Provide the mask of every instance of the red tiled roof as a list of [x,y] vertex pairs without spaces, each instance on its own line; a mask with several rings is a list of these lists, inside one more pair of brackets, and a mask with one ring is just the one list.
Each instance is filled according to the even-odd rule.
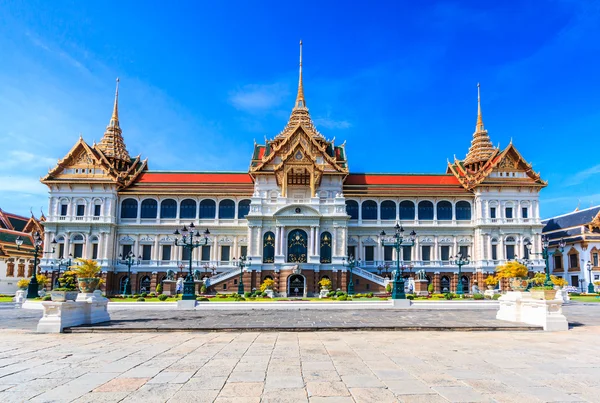
[[182,172],[174,172],[170,173],[166,172],[150,172],[152,171],[142,173],[136,182],[139,183],[218,183],[245,184],[252,184],[252,179],[248,173],[234,173],[218,172],[204,173]]
[[424,174],[420,175],[400,174],[349,174],[345,180],[344,185],[413,185],[456,186],[460,186],[458,179],[453,175],[430,175]]

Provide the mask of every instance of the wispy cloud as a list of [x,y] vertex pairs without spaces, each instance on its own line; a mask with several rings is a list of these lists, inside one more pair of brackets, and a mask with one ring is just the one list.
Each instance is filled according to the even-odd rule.
[[236,109],[252,113],[264,112],[277,107],[281,105],[283,101],[287,98],[290,92],[287,86],[279,83],[272,84],[261,84],[263,85],[250,84],[230,93],[229,101]]
[[19,166],[23,167],[24,166],[30,169],[35,168],[46,167],[55,165],[57,161],[56,159],[40,155],[37,155],[27,151],[15,150],[8,153],[9,157],[5,161],[2,168],[0,168],[0,172],[1,171],[7,168],[17,167]]
[[318,117],[313,119],[316,126],[321,127],[328,129],[348,129],[353,125],[349,121],[345,120],[337,120],[327,116],[325,117]]
[[594,175],[598,175],[598,179],[600,179],[600,163],[590,168],[578,172],[570,178],[565,181],[565,185],[569,186],[573,186],[578,185],[584,182]]

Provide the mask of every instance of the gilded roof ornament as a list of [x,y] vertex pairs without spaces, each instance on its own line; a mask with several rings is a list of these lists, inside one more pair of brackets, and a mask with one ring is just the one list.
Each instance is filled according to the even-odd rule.
[[[110,160],[118,160],[128,165],[131,159],[124,142],[122,135],[122,131],[120,127],[118,113],[119,79],[117,77],[114,105],[110,121],[101,140],[94,148],[101,152]],[[120,162],[118,170],[124,168]]]
[[485,130],[482,117],[481,107],[480,84],[477,84],[478,90],[478,112],[476,125],[476,129],[473,135],[473,139],[467,155],[464,161],[464,165],[471,165],[475,166],[479,163],[485,162],[494,154],[495,149],[489,137],[487,130]]

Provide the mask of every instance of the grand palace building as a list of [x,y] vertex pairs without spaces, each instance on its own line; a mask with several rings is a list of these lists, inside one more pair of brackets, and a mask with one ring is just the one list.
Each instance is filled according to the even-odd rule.
[[[352,273],[356,292],[383,291],[397,259],[395,248],[381,245],[381,230],[391,233],[396,223],[417,234],[414,246],[403,245],[398,256],[408,278],[423,270],[436,291],[454,291],[459,280],[470,290],[476,280],[480,285],[499,263],[517,258],[529,258],[532,270],[542,270],[544,261],[529,255],[524,243],[532,241],[534,253],[540,253],[542,226],[539,215],[539,191],[547,185],[510,143],[504,150],[493,146],[483,122],[479,98],[475,131],[465,159],[449,162],[446,172],[434,174],[351,173],[351,156],[347,156],[345,145],[327,139],[314,125],[304,97],[301,61],[297,96],[289,119],[282,131],[263,144],[255,144],[247,172],[197,172],[151,171],[147,160],[129,155],[121,130],[118,111],[118,83],[111,119],[99,144],[89,145],[80,137],[64,158],[40,180],[49,188],[49,212],[44,223],[45,246],[56,240],[55,252],[43,255],[42,270],[56,270],[58,260],[71,256],[96,259],[101,264],[107,293],[119,293],[127,275],[127,267],[119,256],[135,255],[131,279],[134,291],[153,291],[168,273],[183,276],[188,269],[189,250],[175,245],[174,231],[193,222],[201,234],[207,228],[211,235],[198,237],[205,245],[192,251],[193,268],[214,292],[236,292],[240,270],[235,263],[242,255],[251,258],[251,265],[245,268],[243,280],[246,291],[257,288],[267,276],[275,281],[275,292],[281,295],[318,293],[318,280],[328,276],[336,289],[346,289],[350,273],[346,265],[350,255],[360,260]],[[470,263],[462,267],[460,279],[453,257],[459,252],[470,257]]]

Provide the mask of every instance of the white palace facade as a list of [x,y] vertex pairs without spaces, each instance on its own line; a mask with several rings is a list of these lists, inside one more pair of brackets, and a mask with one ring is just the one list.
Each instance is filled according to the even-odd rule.
[[[49,214],[44,224],[45,244],[57,241],[55,254],[46,253],[41,264],[43,270],[56,270],[58,260],[70,256],[96,259],[102,265],[107,294],[117,294],[127,275],[127,268],[118,257],[132,252],[136,257],[132,271],[133,291],[153,291],[171,269],[177,276],[186,275],[189,255],[174,243],[174,230],[192,222],[201,233],[207,228],[210,232],[205,246],[193,250],[193,269],[200,278],[206,278],[211,292],[236,292],[239,272],[235,259],[241,256],[251,257],[251,263],[243,275],[245,290],[256,289],[267,276],[275,280],[275,292],[288,296],[291,289],[304,296],[318,293],[318,281],[325,276],[332,280],[335,288],[346,289],[349,274],[344,258],[352,255],[361,261],[353,272],[356,292],[382,292],[397,258],[395,249],[381,246],[381,231],[392,232],[396,222],[418,234],[414,246],[404,246],[399,257],[408,277],[423,269],[436,292],[454,290],[459,280],[470,290],[475,280],[480,283],[501,262],[517,258],[528,258],[525,243],[530,239],[535,253],[540,253],[542,226],[539,215],[539,191],[547,185],[523,158],[512,143],[504,149],[494,147],[484,127],[480,105],[472,141],[465,159],[449,162],[446,173],[432,174],[351,173],[344,143],[339,145],[324,137],[313,124],[305,101],[301,65],[297,97],[288,122],[282,131],[264,144],[255,144],[248,172],[197,172],[151,171],[146,160],[130,156],[123,139],[118,112],[118,86],[111,119],[100,143],[89,145],[81,137],[63,159],[41,180],[49,188]],[[460,280],[452,258],[459,252],[470,256],[470,263],[463,267]],[[542,270],[544,261],[530,258],[533,271]]]

